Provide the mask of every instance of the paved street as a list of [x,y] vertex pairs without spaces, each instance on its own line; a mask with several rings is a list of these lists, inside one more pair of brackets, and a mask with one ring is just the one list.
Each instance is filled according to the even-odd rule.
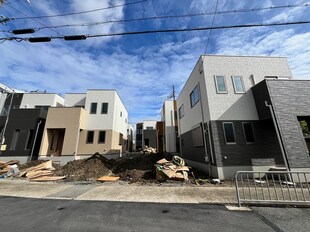
[[1,214],[0,221],[1,231],[8,231],[12,232],[17,231],[43,231],[47,232],[51,231],[110,231],[165,231],[169,232],[176,231],[227,231],[231,232],[236,231],[308,231],[310,227],[309,216],[310,218],[310,209],[282,208],[254,208],[253,211],[230,211],[223,206],[206,204],[182,204],[148,203],[89,201],[46,199],[39,199],[19,198],[0,196]]

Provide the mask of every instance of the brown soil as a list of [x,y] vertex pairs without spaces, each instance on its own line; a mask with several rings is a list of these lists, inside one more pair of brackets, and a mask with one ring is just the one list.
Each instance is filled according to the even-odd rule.
[[[163,157],[170,161],[172,157],[167,154],[159,153],[152,154],[132,153],[125,157],[114,159],[108,159],[102,155],[96,154],[86,159],[72,161],[63,166],[53,165],[56,169],[54,172],[55,175],[66,176],[66,181],[93,181],[102,176],[119,176],[121,181],[126,181],[130,183],[151,184],[156,184],[161,183],[156,180],[156,174],[154,164]],[[191,172],[193,172],[196,179],[206,179],[208,178],[206,174],[193,168],[190,168],[189,177],[190,181],[185,184],[195,183],[194,178]],[[24,169],[41,163],[46,161],[33,161],[21,166]],[[167,183],[180,183],[180,181],[166,180]],[[199,182],[204,185],[208,182]]]

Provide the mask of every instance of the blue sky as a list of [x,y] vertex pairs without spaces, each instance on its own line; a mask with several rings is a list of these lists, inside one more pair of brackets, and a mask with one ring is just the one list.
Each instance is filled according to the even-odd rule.
[[[129,112],[129,122],[136,123],[145,120],[160,120],[160,109],[163,102],[171,93],[173,84],[176,89],[176,94],[180,91],[191,72],[200,55],[205,53],[207,37],[210,31],[192,32],[89,38],[84,41],[72,41],[54,40],[49,43],[36,43],[9,41],[0,44],[0,82],[13,88],[27,91],[38,90],[63,94],[73,92],[84,92],[88,89],[116,89],[120,95]],[[301,25],[270,27],[213,30],[206,54],[255,55],[287,56],[295,79],[310,79],[310,24]],[[170,15],[191,14],[209,12],[214,12],[217,0],[148,0],[140,3],[84,14],[62,17],[57,17],[32,20],[14,20],[4,25],[0,25],[0,31],[7,31],[24,28],[39,28],[43,26],[96,22]],[[149,30],[197,27],[206,27],[211,25],[213,16],[205,16],[155,20],[125,23],[112,23],[93,26],[56,28],[56,32],[49,29],[40,30],[31,36],[48,36],[84,34],[97,34]],[[18,10],[29,16],[51,15],[83,11],[130,3],[139,0],[31,0],[30,4],[25,0],[6,0],[7,5],[0,6],[0,14],[9,17],[25,17]],[[310,16],[310,7],[298,7],[245,13],[219,14],[215,16],[214,26],[233,25],[237,24],[283,22],[308,20]],[[310,0],[218,0],[218,11],[248,9],[284,5],[309,4]],[[0,32],[1,37],[13,36],[9,33]]]

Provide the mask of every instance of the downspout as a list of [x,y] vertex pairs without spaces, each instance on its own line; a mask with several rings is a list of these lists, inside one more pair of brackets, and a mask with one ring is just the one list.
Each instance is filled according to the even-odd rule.
[[284,162],[286,169],[286,171],[290,171],[289,164],[288,166],[287,156],[286,156],[283,144],[279,130],[278,125],[275,118],[274,111],[272,105],[269,105],[267,101],[265,101],[266,108],[267,107],[268,107],[270,111],[272,118],[273,122],[276,132],[277,136],[281,151]]
[[2,131],[1,139],[0,143],[1,141],[1,144],[4,144],[5,140],[5,133],[9,119],[11,109],[14,96],[14,92],[15,94],[14,90],[11,95],[11,97],[9,107],[7,114],[7,115],[4,127]]
[[37,136],[39,129],[40,126],[42,122],[42,120],[40,120],[37,126],[35,135],[34,140],[31,151],[30,157],[30,161],[32,161],[33,154],[36,142]]
[[179,114],[178,121],[179,135],[179,142],[180,152],[180,156],[183,157],[182,149],[182,145],[181,132],[181,127],[180,116]]
[[211,162],[214,163],[214,156],[212,144],[211,135],[210,131],[211,125],[209,122],[205,122],[207,123],[208,131],[208,136],[210,147],[210,152]]
[[80,136],[80,132],[81,120],[79,120],[79,125],[77,133],[77,137],[76,146],[74,154],[74,160],[76,160],[76,154],[77,156],[79,142]]
[[205,152],[205,159],[208,158],[208,164],[209,178],[211,175],[211,161],[210,156],[207,151],[207,147],[205,135],[206,135],[206,129],[205,131],[204,120],[205,122],[204,118],[203,107],[201,94],[200,83],[198,80],[198,85],[200,101],[201,114],[202,118],[202,124],[203,136],[203,140]]

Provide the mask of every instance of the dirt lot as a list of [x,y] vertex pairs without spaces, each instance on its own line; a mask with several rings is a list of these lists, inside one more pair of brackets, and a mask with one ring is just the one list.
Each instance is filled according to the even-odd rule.
[[[189,181],[181,181],[168,179],[163,181],[156,180],[156,174],[154,165],[159,159],[165,158],[171,160],[171,155],[160,153],[150,154],[136,153],[132,153],[124,157],[115,159],[108,159],[102,155],[96,154],[86,159],[72,161],[63,166],[53,165],[55,168],[54,175],[66,176],[66,181],[94,181],[102,176],[119,176],[121,180],[129,183],[146,184],[159,184],[163,182],[174,184],[191,184],[195,185],[197,184],[192,174],[192,172],[201,185],[209,185],[210,183],[207,175],[199,170],[190,167],[189,176]],[[41,163],[45,161],[33,161],[20,167],[21,170]],[[222,184],[219,186],[227,186],[228,182],[226,184]]]

